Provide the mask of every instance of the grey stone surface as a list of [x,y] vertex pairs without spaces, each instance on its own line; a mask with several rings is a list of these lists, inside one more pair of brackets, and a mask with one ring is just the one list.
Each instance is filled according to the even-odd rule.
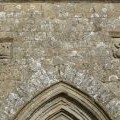
[[[120,33],[120,2],[116,3],[92,2],[76,2],[42,2],[38,1],[40,2],[10,3],[0,2],[0,45],[5,44],[6,47],[1,49],[0,46],[0,55],[6,56],[8,57],[0,58],[0,120],[8,120],[13,117],[20,108],[26,103],[33,98],[33,96],[54,83],[61,81],[66,81],[73,84],[78,88],[84,91],[89,95],[104,108],[113,120],[120,120],[120,70],[119,47],[115,46],[119,44],[119,36],[115,34],[113,35],[114,31],[118,31],[114,33]],[[12,42],[7,41],[7,47],[6,44],[6,38],[12,38]],[[12,55],[12,57],[8,56]]]

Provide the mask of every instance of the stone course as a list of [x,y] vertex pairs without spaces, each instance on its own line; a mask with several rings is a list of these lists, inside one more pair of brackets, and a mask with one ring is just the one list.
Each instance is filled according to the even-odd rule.
[[1,0],[0,5],[0,120],[8,120],[12,118],[21,107],[31,99],[36,94],[52,84],[61,81],[66,81],[69,83],[73,83],[75,86],[84,91],[89,95],[102,106],[108,113],[113,120],[120,120],[120,55],[119,51],[120,45],[120,5],[119,1],[113,2],[99,2],[96,1],[92,2],[80,1],[76,2],[72,1],[63,1],[59,2],[55,1],[36,1],[28,2],[22,1],[16,2],[8,0]]

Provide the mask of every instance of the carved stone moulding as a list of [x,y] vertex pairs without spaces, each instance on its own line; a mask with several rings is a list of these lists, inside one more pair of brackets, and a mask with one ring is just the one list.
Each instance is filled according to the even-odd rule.
[[39,94],[35,97],[22,108],[17,114],[14,119],[15,120],[111,120],[104,110],[95,102],[91,98],[81,91],[75,88],[71,85],[66,84],[68,83],[63,82],[59,82],[46,89]]
[[110,37],[115,38],[120,38],[120,31],[109,31],[109,33]]

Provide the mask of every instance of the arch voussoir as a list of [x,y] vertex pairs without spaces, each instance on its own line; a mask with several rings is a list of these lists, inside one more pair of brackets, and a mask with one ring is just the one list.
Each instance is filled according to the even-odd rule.
[[[6,99],[2,105],[2,108],[5,109],[5,113],[1,113],[4,118],[2,118],[2,120],[6,120],[10,118],[12,119],[10,120],[14,120],[16,115],[18,115],[19,111],[27,107],[25,106],[30,103],[32,104],[31,101],[38,95],[42,93],[46,94],[46,98],[50,99],[49,98],[50,95],[49,95],[42,91],[45,91],[53,86],[58,85],[58,87],[64,84],[75,88],[82,92],[90,99],[96,104],[103,110],[103,113],[105,113],[110,117],[107,119],[115,120],[119,120],[119,109],[118,104],[119,106],[120,101],[111,91],[103,86],[100,82],[96,80],[92,77],[91,76],[87,76],[86,73],[84,73],[76,72],[76,75],[72,81],[71,80],[66,78],[67,79],[61,78],[60,80],[55,78],[49,78],[49,74],[45,73],[44,73],[46,77],[44,78],[46,79],[44,83],[38,82],[40,80],[38,80],[35,82],[36,79],[33,80],[32,77],[30,81],[26,82],[18,87],[11,93],[9,95]],[[39,78],[41,79],[41,77],[39,73],[39,72],[41,71],[37,71],[37,75],[39,74]],[[67,89],[63,87],[61,89],[67,92]],[[27,108],[26,111],[24,110],[26,114]],[[38,104],[40,102],[39,100]],[[57,90],[60,91],[62,90]],[[49,91],[51,91],[50,89]],[[50,92],[48,93],[50,94]],[[73,98],[75,98],[74,96]],[[41,101],[43,101],[42,99]],[[20,120],[22,120],[21,118]],[[35,84],[36,83],[38,84]]]

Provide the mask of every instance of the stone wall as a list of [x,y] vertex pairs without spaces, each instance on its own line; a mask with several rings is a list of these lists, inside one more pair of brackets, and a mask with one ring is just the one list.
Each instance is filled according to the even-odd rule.
[[[88,86],[92,84],[83,78],[91,78],[95,80],[93,92],[95,93],[94,99],[99,99],[104,92],[104,88],[110,91],[113,96],[111,97],[107,94],[111,101],[113,98],[120,99],[120,31],[120,3],[118,2],[114,3],[110,2],[101,2],[93,1],[95,2],[79,1],[76,2],[72,1],[48,1],[22,2],[16,3],[12,2],[7,2],[2,1],[0,4],[0,101],[1,107],[0,111],[1,113],[0,120],[7,120],[16,112],[12,108],[11,102],[13,97],[15,98],[13,91],[21,90],[25,90],[31,92],[37,93],[37,91],[57,81],[64,80],[71,82],[75,82],[80,85],[81,83],[74,81],[79,75],[83,80],[82,87]],[[113,110],[115,114],[114,120],[119,120],[120,116],[116,111],[120,112],[120,102],[115,102],[115,99],[113,102],[119,109]],[[20,95],[26,97],[27,101],[33,97],[26,95],[23,93]],[[101,89],[97,86],[97,81],[102,86]],[[97,92],[99,89],[103,92],[97,93]],[[26,101],[21,100],[21,104]],[[102,101],[106,102],[107,98]],[[7,111],[8,108],[11,111]],[[10,98],[8,97],[13,96]]]

